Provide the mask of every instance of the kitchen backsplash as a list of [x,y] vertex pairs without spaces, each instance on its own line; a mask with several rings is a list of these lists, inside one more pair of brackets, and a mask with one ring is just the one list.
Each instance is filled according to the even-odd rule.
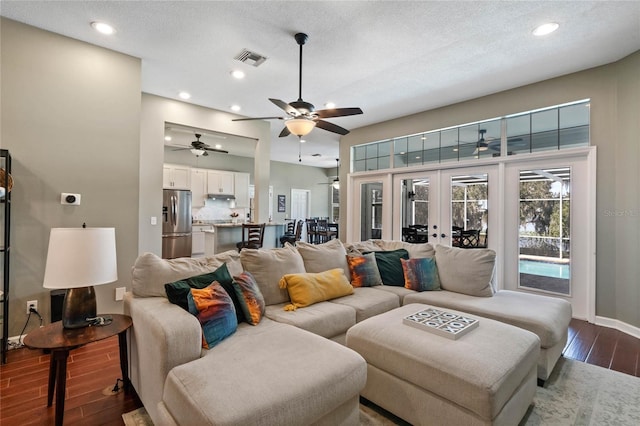
[[219,221],[232,222],[231,212],[235,212],[239,213],[238,220],[243,222],[249,209],[241,208],[231,208],[229,201],[217,200],[211,200],[209,199],[205,201],[205,207],[192,208],[192,217],[194,221]]

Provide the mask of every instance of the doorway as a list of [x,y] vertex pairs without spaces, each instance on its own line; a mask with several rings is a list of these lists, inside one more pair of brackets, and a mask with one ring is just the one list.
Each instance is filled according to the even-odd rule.
[[[300,189],[295,189],[291,188],[291,202],[290,219],[303,220],[310,217],[310,190]],[[305,226],[302,230],[301,239],[303,241],[307,241],[306,228]]]

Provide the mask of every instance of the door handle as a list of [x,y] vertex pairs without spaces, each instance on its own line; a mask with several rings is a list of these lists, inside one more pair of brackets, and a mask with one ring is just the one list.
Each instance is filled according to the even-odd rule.
[[171,197],[171,209],[172,219],[172,223],[175,227],[176,222],[177,212],[177,207],[176,198],[173,194]]

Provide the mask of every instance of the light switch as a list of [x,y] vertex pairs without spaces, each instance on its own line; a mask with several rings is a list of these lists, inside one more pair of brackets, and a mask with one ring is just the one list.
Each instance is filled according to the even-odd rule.
[[120,301],[123,300],[125,292],[126,292],[126,287],[120,287],[115,289],[115,299],[116,301]]
[[150,221],[151,225],[157,225],[157,217],[154,216],[150,218]]

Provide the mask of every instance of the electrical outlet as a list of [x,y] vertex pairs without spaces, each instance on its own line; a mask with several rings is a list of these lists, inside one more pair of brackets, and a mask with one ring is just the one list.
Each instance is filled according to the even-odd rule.
[[32,301],[27,301],[26,313],[29,314],[30,312],[30,308],[32,308],[33,307],[37,312],[38,308],[38,301],[36,300],[30,300]]

